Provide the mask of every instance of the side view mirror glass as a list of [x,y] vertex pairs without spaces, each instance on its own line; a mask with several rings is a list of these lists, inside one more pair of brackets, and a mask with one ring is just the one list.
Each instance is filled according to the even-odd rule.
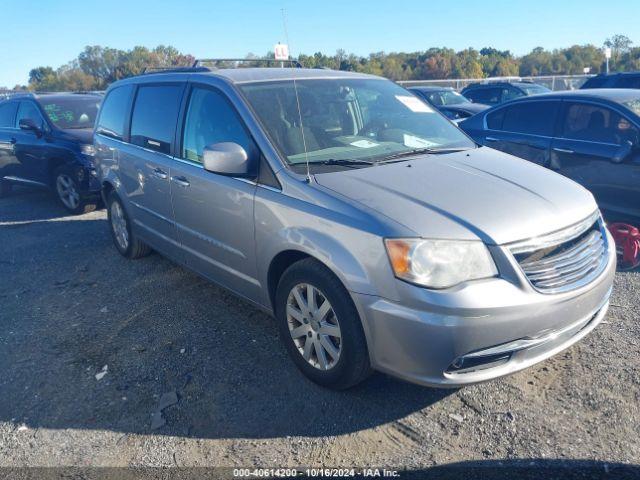
[[42,131],[40,127],[38,127],[32,119],[24,118],[26,119],[20,119],[19,122],[19,127],[22,131],[23,130],[33,131],[36,135],[40,136],[42,133]]
[[248,154],[243,147],[236,143],[232,142],[223,142],[206,146],[203,151],[203,163],[204,169],[213,173],[231,176],[245,177],[250,175],[251,171],[250,159]]
[[635,149],[634,145],[631,141],[627,140],[621,145],[620,145],[618,150],[615,155],[611,159],[613,163],[621,163],[628,159],[634,151]]

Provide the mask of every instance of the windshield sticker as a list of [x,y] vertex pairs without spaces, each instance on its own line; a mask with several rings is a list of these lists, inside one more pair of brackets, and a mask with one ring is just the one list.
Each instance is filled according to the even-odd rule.
[[439,145],[439,144],[421,138],[413,135],[404,134],[404,145],[408,147],[415,148],[430,148]]
[[68,122],[73,122],[73,111],[63,111],[61,106],[54,104],[49,104],[44,106],[44,109],[51,121],[56,125],[60,120],[64,120]]
[[350,145],[361,148],[370,148],[378,146],[378,144],[374,142],[372,142],[368,140],[360,140],[350,143]]
[[396,99],[402,103],[413,112],[424,113],[433,113],[433,109],[432,109],[425,103],[416,97],[412,96],[407,96],[395,95]]

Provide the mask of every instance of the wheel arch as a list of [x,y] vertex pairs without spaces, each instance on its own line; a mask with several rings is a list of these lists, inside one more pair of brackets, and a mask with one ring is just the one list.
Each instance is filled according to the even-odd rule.
[[49,184],[50,188],[55,188],[55,174],[57,170],[61,167],[65,166],[69,166],[70,164],[69,160],[63,157],[57,156],[49,159],[47,167],[47,177]]
[[275,313],[275,297],[279,281],[284,273],[290,266],[299,261],[308,258],[316,258],[301,250],[291,249],[280,251],[271,261],[267,271],[267,282],[268,298],[271,310]]
[[374,293],[374,287],[364,265],[339,241],[331,236],[321,232],[305,229],[296,231],[294,235],[291,231],[277,237],[281,240],[298,238],[301,242],[292,244],[284,241],[279,251],[273,255],[268,255],[271,259],[264,277],[267,287],[269,307],[275,312],[274,304],[275,294],[279,280],[288,267],[300,260],[307,258],[312,258],[324,266],[338,278],[348,292],[357,291],[361,293]]
[[104,204],[107,205],[108,198],[110,193],[115,190],[115,188],[113,184],[110,180],[103,180],[101,183],[101,197]]
[[338,279],[343,286],[358,315],[358,319],[361,327],[364,334],[368,350],[369,361],[373,364],[375,360],[373,357],[373,350],[369,348],[372,341],[372,334],[369,323],[366,320],[362,306],[357,301],[347,283],[343,274],[336,271],[336,267],[318,256],[299,248],[289,248],[278,253],[271,261],[268,269],[267,278],[268,299],[272,313],[276,316],[275,304],[275,300],[278,284],[280,279],[286,270],[292,265],[304,259],[313,259],[326,268]]

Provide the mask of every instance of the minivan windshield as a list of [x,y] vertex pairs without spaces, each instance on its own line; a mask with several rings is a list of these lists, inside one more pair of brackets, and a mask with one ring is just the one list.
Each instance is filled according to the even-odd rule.
[[43,96],[38,99],[49,119],[55,126],[61,129],[82,129],[93,128],[99,107],[102,98],[96,95],[78,96],[56,96],[51,97]]
[[292,80],[242,84],[241,88],[265,129],[286,160],[291,165],[304,164],[308,158],[309,163],[344,163],[349,161],[364,164],[398,158],[418,151],[439,152],[475,148],[475,144],[452,123],[419,98],[398,85],[383,79],[332,78],[328,79],[300,79],[295,82],[297,93]]

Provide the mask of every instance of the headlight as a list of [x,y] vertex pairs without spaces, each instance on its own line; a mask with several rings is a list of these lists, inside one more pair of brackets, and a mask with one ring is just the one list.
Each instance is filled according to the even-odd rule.
[[90,144],[86,144],[80,146],[81,153],[87,156],[95,156],[96,151],[94,146]]
[[423,286],[436,289],[451,287],[464,281],[492,277],[496,276],[498,272],[490,253],[484,243],[477,241],[430,240],[422,239],[385,239],[385,246],[396,277]]

